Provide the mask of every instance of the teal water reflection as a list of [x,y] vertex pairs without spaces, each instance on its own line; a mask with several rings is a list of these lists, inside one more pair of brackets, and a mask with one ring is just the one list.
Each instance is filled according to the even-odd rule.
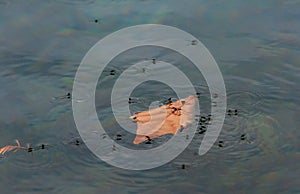
[[[29,153],[23,150],[6,154],[0,158],[0,183],[1,193],[166,193],[299,193],[300,177],[299,111],[300,97],[299,85],[300,79],[300,26],[299,19],[300,0],[273,0],[244,2],[240,0],[226,1],[222,0],[218,1],[191,0],[187,2],[174,0],[156,1],[105,0],[101,1],[93,0],[16,1],[0,1],[0,83],[2,89],[0,93],[1,106],[0,111],[0,146],[13,144],[15,139],[19,139],[22,145],[30,144],[35,150]],[[203,134],[197,134],[188,148],[173,161],[156,169],[144,171],[129,171],[115,168],[101,161],[89,151],[80,138],[73,120],[71,102],[69,98],[59,99],[52,98],[71,92],[74,77],[81,60],[90,47],[106,35],[124,27],[146,23],[154,23],[175,26],[190,33],[203,42],[216,59],[224,77],[228,95],[228,108],[239,110],[238,116],[227,116],[220,137],[211,150],[206,155],[199,157],[197,153]],[[112,131],[117,131],[118,125],[107,113],[110,105],[101,99],[110,99],[109,88],[120,73],[121,66],[135,57],[133,53],[118,60],[107,69],[106,73],[99,82],[104,85],[97,90],[96,100],[97,112],[104,115],[105,126]],[[173,92],[165,90],[159,92],[155,90],[140,92],[140,102],[133,104],[132,110],[144,109],[144,102],[148,100],[145,96],[159,96],[162,101]],[[200,76],[196,87],[200,90],[202,96],[200,104],[204,114],[209,112],[210,99],[205,80]],[[168,52],[149,51],[151,55],[161,58],[170,58]],[[121,143],[131,145],[130,136],[126,136]],[[115,69],[115,75],[110,75],[110,69]],[[39,149],[43,143],[46,149]],[[187,40],[187,47],[192,43]]]

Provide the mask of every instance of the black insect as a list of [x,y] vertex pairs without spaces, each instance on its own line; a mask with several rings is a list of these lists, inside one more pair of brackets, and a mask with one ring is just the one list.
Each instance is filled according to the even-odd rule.
[[231,116],[232,114],[232,112],[230,108],[227,112],[227,115]]
[[172,103],[172,98],[168,98],[167,101],[168,105],[170,103]]
[[116,137],[116,139],[117,141],[122,140],[122,135],[121,134],[117,134]]
[[101,135],[104,140],[106,137],[107,137],[105,133],[104,133]]
[[206,131],[206,126],[201,124],[200,123],[200,127],[198,133],[200,134],[204,134]]
[[152,144],[152,139],[148,136],[144,136],[148,139],[147,140],[145,143],[146,144]]
[[33,148],[28,146],[27,149],[28,152],[32,152],[33,150]]
[[200,129],[198,133],[200,134],[204,134],[206,131],[206,129],[201,129],[201,131]]
[[240,137],[240,140],[246,140],[247,136],[246,138],[246,134],[242,134]]
[[68,92],[66,95],[54,97],[52,98],[55,100],[69,99],[71,98],[71,93]]
[[185,164],[182,164],[181,167],[181,169],[185,169]]
[[110,75],[115,75],[115,70],[111,70],[110,73]]
[[135,99],[130,97],[129,96],[128,101],[129,104],[133,103],[137,103],[137,99]]
[[232,110],[230,108],[227,112],[227,115],[231,116],[234,115],[238,115],[238,110],[236,109]]
[[197,45],[198,41],[197,43],[197,40],[192,40],[191,43],[191,45]]
[[223,146],[224,148],[224,142],[223,141],[219,141],[218,144],[218,146],[222,148]]
[[202,130],[206,130],[206,126],[205,125],[201,125],[200,128]]
[[181,125],[180,124],[180,128],[179,131],[182,132],[183,132],[184,127]]
[[204,123],[205,121],[206,123],[207,118],[205,116],[201,116],[200,118],[200,122]]
[[152,60],[152,64],[156,64],[156,59],[154,57]]
[[236,108],[234,111],[234,115],[238,115],[238,112]]
[[71,97],[71,93],[67,93],[66,98],[70,99]]
[[43,143],[41,146],[41,149],[45,149],[45,145]]
[[171,107],[172,111],[172,114],[180,115],[181,114],[180,110],[181,112],[181,108]]
[[80,145],[80,141],[78,140],[76,140],[75,143],[75,145],[79,146]]
[[94,22],[97,23],[98,23],[98,19],[95,19]]

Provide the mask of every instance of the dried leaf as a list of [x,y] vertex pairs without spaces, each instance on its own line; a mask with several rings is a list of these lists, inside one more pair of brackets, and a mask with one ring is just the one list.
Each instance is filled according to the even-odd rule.
[[136,136],[133,143],[136,144],[142,143],[150,138],[153,139],[161,136],[167,134],[176,134],[180,128],[186,128],[188,124],[192,123],[195,103],[197,96],[190,96],[188,97],[154,109],[150,109],[149,111],[140,112],[133,115],[130,118],[135,120],[137,123],[137,129]]
[[1,148],[0,149],[0,154],[4,154],[7,153],[5,152],[14,151],[12,150],[17,151],[17,149],[27,149],[26,147],[22,147],[19,142],[20,141],[16,140],[17,146],[8,145]]

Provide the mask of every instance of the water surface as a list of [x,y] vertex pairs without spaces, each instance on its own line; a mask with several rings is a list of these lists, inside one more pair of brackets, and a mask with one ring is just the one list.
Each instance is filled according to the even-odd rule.
[[[239,0],[226,1],[222,0],[217,1],[191,0],[187,2],[174,0],[156,1],[107,0],[101,1],[92,0],[14,1],[1,0],[0,6],[0,82],[2,89],[0,93],[1,106],[0,111],[0,146],[13,144],[15,139],[19,139],[23,145],[30,144],[35,150],[29,153],[24,150],[2,156],[0,160],[0,193],[177,193],[300,193],[299,113],[300,97],[299,85],[300,79],[300,27],[299,18],[300,1],[296,0],[277,1],[273,0],[247,2]],[[84,55],[98,40],[111,33],[124,27],[147,23],[163,24],[177,27],[190,33],[205,44],[217,61],[226,83],[228,109],[238,109],[238,115],[227,115],[223,129],[216,143],[206,155],[198,156],[197,152],[204,134],[197,133],[188,148],[174,160],[161,167],[145,171],[131,171],[115,168],[105,163],[92,154],[82,141],[75,126],[72,113],[71,100],[67,98],[55,98],[71,92],[75,73]],[[118,132],[118,125],[111,116],[109,106],[110,90],[114,82],[126,66],[146,52],[145,58],[171,59],[181,67],[187,67],[182,57],[170,54],[168,50],[145,48],[147,51],[128,52],[111,62],[100,79],[97,87],[96,100],[97,111],[112,137]],[[145,109],[154,100],[164,101],[170,97],[175,97],[174,92],[164,85],[150,82],[143,85],[133,93],[139,100],[131,105],[131,111],[139,111]],[[211,101],[207,85],[201,75],[194,74],[193,69],[185,68],[191,77],[200,76],[195,86],[201,93],[201,111],[205,114],[209,114]],[[120,144],[130,147],[133,136],[125,135]],[[157,139],[158,142],[168,139],[168,136]],[[110,69],[115,69],[115,75],[110,75]],[[187,40],[187,46],[191,45],[191,40]],[[41,149],[41,144],[45,144],[45,149]]]

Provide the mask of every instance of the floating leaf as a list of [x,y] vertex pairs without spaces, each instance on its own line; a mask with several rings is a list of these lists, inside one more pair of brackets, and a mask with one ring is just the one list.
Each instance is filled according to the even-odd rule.
[[17,146],[8,145],[1,148],[0,149],[0,154],[5,154],[6,152],[13,151],[13,150],[16,151],[19,149],[27,149],[27,147],[25,147],[21,146],[18,140],[16,140]]
[[188,124],[192,123],[195,103],[197,96],[189,96],[188,98],[182,99],[154,109],[150,109],[149,111],[140,112],[133,115],[130,118],[135,120],[137,123],[137,127],[136,136],[133,143],[135,144],[139,144],[145,141],[159,137],[166,134],[175,134],[179,131],[177,130],[186,128]]

